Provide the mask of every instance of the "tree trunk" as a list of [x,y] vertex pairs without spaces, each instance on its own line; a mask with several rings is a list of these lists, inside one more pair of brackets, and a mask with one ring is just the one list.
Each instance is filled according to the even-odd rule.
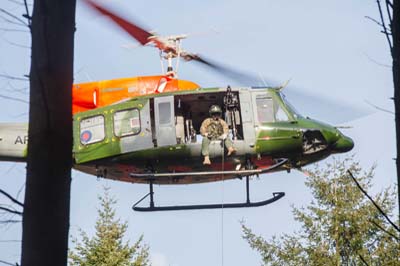
[[21,262],[23,266],[50,266],[67,265],[71,173],[72,159],[72,104],[73,60],[76,0],[35,0],[32,21],[32,49],[30,77],[30,94],[28,160],[23,220],[22,253]]
[[392,68],[393,72],[394,92],[395,119],[396,135],[396,141],[397,155],[396,159],[397,173],[398,197],[399,217],[400,220],[400,75],[399,71],[400,69],[400,22],[400,5],[399,0],[393,0],[393,15],[391,28],[392,32],[393,46],[392,51]]

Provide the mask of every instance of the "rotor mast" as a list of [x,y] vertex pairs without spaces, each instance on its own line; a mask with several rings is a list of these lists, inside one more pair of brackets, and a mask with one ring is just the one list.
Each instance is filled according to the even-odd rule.
[[[179,65],[179,61],[181,57],[182,52],[185,53],[181,47],[181,41],[187,37],[187,34],[173,35],[165,37],[157,37],[158,41],[160,41],[164,44],[161,47],[156,44],[160,51],[160,58],[161,66],[163,74],[171,76],[176,79]],[[164,73],[164,61],[168,62],[167,63],[167,69]],[[175,58],[175,67],[172,65]],[[149,40],[151,44],[152,37],[150,37]]]

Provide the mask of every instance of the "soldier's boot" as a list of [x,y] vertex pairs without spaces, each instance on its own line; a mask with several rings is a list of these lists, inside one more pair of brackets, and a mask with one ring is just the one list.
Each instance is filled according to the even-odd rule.
[[234,147],[229,147],[228,150],[227,156],[229,156],[237,151],[236,150]]
[[204,165],[210,165],[211,163],[209,156],[204,156],[203,166]]

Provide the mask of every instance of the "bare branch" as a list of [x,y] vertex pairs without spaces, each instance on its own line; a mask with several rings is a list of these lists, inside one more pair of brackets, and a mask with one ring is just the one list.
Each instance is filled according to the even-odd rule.
[[27,104],[29,104],[29,102],[25,100],[18,98],[9,96],[3,95],[0,94],[0,98],[6,99],[14,101],[21,102]]
[[370,57],[367,53],[363,53],[367,58],[367,59],[376,64],[383,67],[389,68],[393,67],[390,65],[384,64],[377,61]]
[[27,117],[29,113],[27,112],[23,112],[25,113],[21,113],[13,116],[13,118],[16,118],[25,117],[23,116]]
[[17,193],[16,199],[17,198],[18,199],[20,194],[25,187],[25,182],[20,188]]
[[16,29],[2,28],[0,28],[0,31],[11,32],[24,32],[26,33],[30,31]]
[[[1,89],[3,89],[7,91],[12,93],[16,92],[24,95],[28,94],[29,88],[27,87],[19,88],[15,87],[12,83],[8,81]],[[10,89],[6,89],[6,87],[10,87]]]
[[15,264],[7,262],[2,260],[0,260],[0,263],[2,263],[6,265],[14,266],[18,266],[20,264],[16,263],[13,263]]
[[392,56],[393,54],[393,48],[392,43],[390,37],[390,35],[387,29],[383,14],[381,5],[380,0],[377,0],[377,3],[380,16],[383,30],[383,32],[385,35],[387,39],[391,54]]
[[25,81],[29,81],[29,79],[27,78],[23,78],[12,76],[5,74],[0,74],[0,78],[1,77],[13,80]]
[[366,100],[365,101],[365,102],[376,109],[384,112],[389,113],[394,115],[395,113],[393,111],[387,110],[378,106],[375,105]]
[[0,223],[1,224],[18,223],[20,223],[23,221],[21,220],[16,220],[10,219],[8,220],[1,220]]
[[25,45],[17,43],[10,41],[3,36],[2,35],[2,39],[9,44],[17,47],[28,49],[30,49],[30,46]]
[[[390,4],[391,4],[389,0],[387,0],[385,1],[386,5],[386,8],[389,21],[389,25],[391,32],[392,30],[392,22],[393,22],[391,13],[390,8]],[[391,8],[393,8],[392,5]]]
[[24,207],[24,204],[19,201],[6,192],[4,190],[0,189],[0,194],[2,194],[9,199],[14,203],[22,207]]
[[31,28],[31,16],[29,12],[27,1],[28,0],[24,0],[24,2],[26,13],[24,16],[28,21],[28,26],[30,30]]
[[23,241],[20,240],[0,240],[0,243],[12,243],[14,242],[19,243]]
[[5,14],[19,22],[23,24],[21,25],[28,26],[25,21],[16,16],[2,8],[0,8],[0,12],[4,13]]
[[1,210],[14,214],[21,215],[21,217],[23,213],[19,211],[13,210],[9,208],[0,206],[0,210]]
[[14,25],[21,26],[25,27],[27,25],[17,22],[16,22],[7,18],[3,16],[0,16],[0,18],[4,20],[6,22]]
[[8,0],[9,2],[17,4],[22,6],[23,4],[23,3],[16,0]]
[[383,27],[382,23],[373,18],[369,16],[364,16],[365,18],[370,20],[382,27]]
[[357,186],[360,190],[373,204],[377,209],[385,218],[398,232],[400,232],[400,228],[393,222],[391,220],[387,215],[380,207],[369,195],[361,186],[358,182],[356,178],[353,175],[350,170],[347,170],[348,173],[352,179],[356,184]]

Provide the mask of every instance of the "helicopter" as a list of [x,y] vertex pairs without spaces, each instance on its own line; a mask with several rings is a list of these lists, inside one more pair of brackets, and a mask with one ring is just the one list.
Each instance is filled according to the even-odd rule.
[[[151,45],[159,49],[161,59],[167,61],[167,70],[163,75],[144,77],[138,77],[85,83],[73,85],[73,153],[75,169],[102,178],[134,183],[149,184],[149,193],[134,204],[133,209],[137,211],[160,211],[251,207],[263,206],[274,202],[285,196],[284,192],[274,192],[272,198],[257,202],[250,202],[249,180],[251,176],[280,171],[290,171],[321,160],[333,154],[348,152],[353,148],[354,142],[335,127],[301,115],[289,102],[283,93],[285,86],[269,87],[221,87],[203,88],[191,81],[179,80],[172,66],[172,60],[195,61],[222,73],[239,76],[237,72],[192,53],[187,52],[181,48],[181,41],[187,35],[180,35],[164,37],[157,36],[90,0],[84,0],[88,5],[109,18],[134,38],[142,45]],[[193,184],[228,180],[231,179],[246,179],[246,201],[241,203],[205,204],[169,206],[155,206],[153,184],[168,185]],[[199,132],[202,121],[209,116],[208,112],[211,105],[222,106],[222,116],[227,123],[236,152],[227,157],[222,140],[212,141],[209,148],[212,161],[211,165],[203,165],[201,151],[202,137]],[[28,124],[0,124],[0,160],[26,161]],[[147,197],[151,197],[149,207],[137,206]]]

